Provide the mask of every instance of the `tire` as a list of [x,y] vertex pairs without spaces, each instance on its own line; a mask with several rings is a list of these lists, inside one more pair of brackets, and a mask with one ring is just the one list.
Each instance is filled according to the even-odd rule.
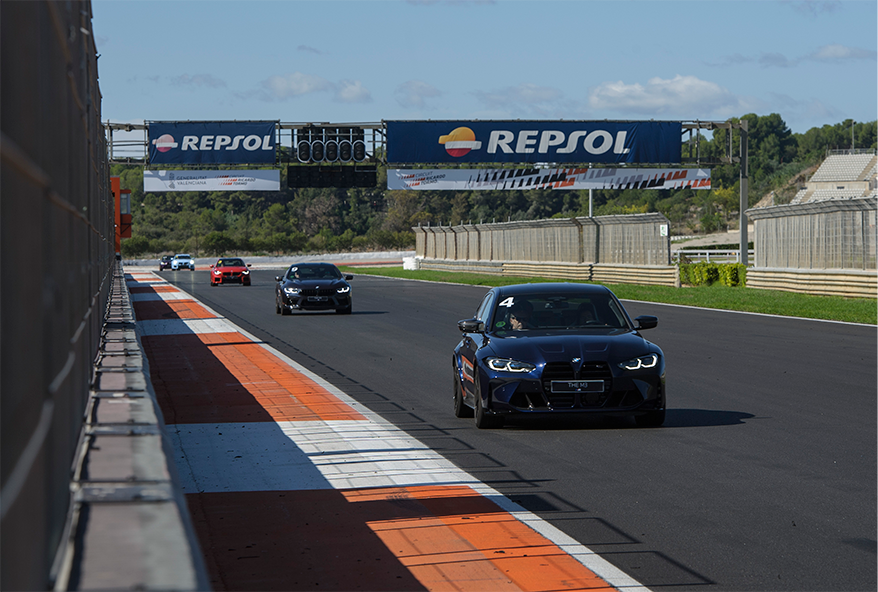
[[476,394],[476,405],[474,413],[475,424],[478,429],[493,429],[502,427],[504,422],[503,416],[488,415],[483,406],[481,394]]
[[643,415],[635,416],[636,426],[644,428],[654,428],[662,426],[665,420],[666,414],[666,409],[660,409],[662,410],[651,411]]
[[453,408],[455,417],[460,418],[468,418],[473,417],[473,409],[472,409],[466,405],[463,399],[462,390],[456,364],[453,364],[453,369],[454,373],[453,378]]
[[280,305],[280,311],[283,316],[287,316],[291,315],[291,312],[289,308],[281,302]]
[[276,296],[275,305],[275,313],[277,314],[281,314],[281,308],[278,301],[277,297]]

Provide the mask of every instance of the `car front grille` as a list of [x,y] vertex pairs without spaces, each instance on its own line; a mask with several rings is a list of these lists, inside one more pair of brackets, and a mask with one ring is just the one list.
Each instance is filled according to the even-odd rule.
[[[541,380],[544,393],[552,408],[596,408],[604,405],[612,388],[612,375],[607,362],[593,362],[585,363],[577,374],[571,364],[566,362],[552,362],[545,365]],[[604,391],[600,393],[552,393],[551,383],[556,380],[604,380]]]
[[330,288],[328,289],[302,289],[300,293],[304,296],[330,296],[334,294],[334,289]]

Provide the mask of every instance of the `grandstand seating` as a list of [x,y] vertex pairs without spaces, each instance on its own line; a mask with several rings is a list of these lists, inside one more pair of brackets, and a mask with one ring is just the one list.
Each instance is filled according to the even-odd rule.
[[855,181],[864,180],[864,174],[870,166],[874,166],[875,154],[852,154],[850,155],[832,155],[828,156],[809,181],[814,182]]
[[[790,203],[797,204],[833,200],[843,200],[873,197],[876,195],[874,180],[878,171],[878,158],[873,151],[868,153],[846,154],[832,154],[827,157],[807,183],[805,188],[799,190]],[[849,185],[845,187],[829,187],[833,183]]]

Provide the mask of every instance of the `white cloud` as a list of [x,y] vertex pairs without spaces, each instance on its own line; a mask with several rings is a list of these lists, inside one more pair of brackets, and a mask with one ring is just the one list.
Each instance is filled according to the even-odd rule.
[[835,62],[842,61],[868,59],[875,60],[878,52],[871,50],[866,50],[858,48],[853,48],[838,44],[832,44],[823,46],[804,58],[809,60]]
[[407,5],[408,4],[419,6],[445,5],[458,6],[492,5],[497,3],[497,0],[406,0]]
[[226,87],[226,82],[209,74],[199,74],[195,75],[183,74],[182,75],[171,78],[171,84],[175,86],[185,86],[204,87],[215,88]]
[[562,94],[557,88],[543,87],[528,83],[523,83],[513,87],[509,87],[495,91],[477,91],[473,93],[482,102],[490,106],[534,106],[553,102],[561,98]]
[[644,86],[638,83],[626,84],[622,81],[604,83],[592,90],[588,99],[590,107],[595,110],[615,111],[649,115],[659,115],[684,111],[700,113],[721,111],[741,105],[741,100],[726,89],[715,83],[701,80],[693,76],[684,76],[678,75],[671,79],[652,78]]
[[318,55],[324,55],[327,53],[319,49],[305,45],[300,45],[297,47],[297,51],[312,53]]
[[342,80],[339,84],[336,91],[336,100],[345,103],[367,103],[372,102],[371,94],[367,89],[363,87],[361,81]]
[[408,108],[424,108],[426,105],[426,99],[438,97],[443,94],[433,86],[425,82],[417,80],[410,80],[396,87],[394,94],[398,103],[403,107]]
[[841,3],[837,1],[824,1],[806,0],[797,2],[785,2],[792,5],[793,9],[798,12],[804,14],[817,17],[824,13],[833,13],[841,9]]
[[265,98],[269,100],[281,100],[313,93],[334,90],[334,85],[324,78],[299,72],[289,74],[271,76],[260,84],[265,94]]

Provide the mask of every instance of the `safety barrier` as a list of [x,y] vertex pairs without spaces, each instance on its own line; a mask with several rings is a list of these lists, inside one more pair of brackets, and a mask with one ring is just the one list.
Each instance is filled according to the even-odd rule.
[[757,268],[750,268],[747,273],[746,283],[748,288],[788,291],[816,295],[878,299],[878,271],[836,270],[773,269]]
[[675,286],[679,285],[679,269],[675,266],[621,265],[585,263],[581,264],[558,262],[482,261],[461,261],[445,259],[433,259],[417,258],[417,269],[453,272],[458,272],[517,277],[540,277],[554,279],[592,282],[606,284],[629,284]]

